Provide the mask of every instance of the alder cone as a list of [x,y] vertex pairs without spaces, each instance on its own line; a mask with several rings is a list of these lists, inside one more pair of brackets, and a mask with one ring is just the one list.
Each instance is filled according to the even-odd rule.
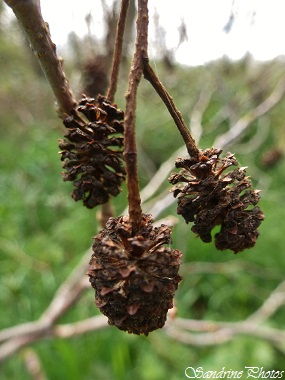
[[104,55],[98,55],[93,57],[83,64],[82,71],[84,93],[86,93],[90,96],[96,98],[100,94],[105,93],[108,86],[108,74],[107,76],[108,68],[108,57]]
[[123,150],[123,136],[124,128],[123,121],[124,115],[123,111],[119,110],[102,96],[98,95],[96,106],[93,98],[88,98],[84,96],[79,103],[78,111],[84,115],[88,121],[82,119],[74,116],[69,116],[63,121],[68,131],[64,136],[67,140],[60,140],[59,143],[61,158],[65,171],[63,174],[64,181],[72,181],[75,188],[72,192],[72,196],[75,201],[83,200],[83,204],[88,208],[92,208],[98,205],[108,202],[110,196],[116,196],[121,192],[120,188],[122,183],[125,179],[126,172],[124,167]]
[[178,273],[182,255],[180,251],[171,249],[169,245],[171,241],[171,231],[168,226],[153,227],[151,215],[144,215],[138,232],[133,236],[128,216],[122,216],[115,218],[110,218],[105,227],[95,238],[93,246],[93,254],[91,258],[88,273],[91,284],[95,291],[95,297],[96,305],[103,314],[107,316],[110,324],[130,333],[148,335],[149,332],[164,326],[168,310],[173,307],[173,297],[181,278]]
[[212,237],[211,232],[215,226],[220,225],[220,230],[215,236],[215,245],[220,250],[230,249],[235,253],[254,246],[259,235],[258,228],[261,222],[264,218],[262,211],[256,205],[260,199],[259,190],[252,189],[252,184],[244,168],[239,167],[232,171],[225,173],[223,172],[231,166],[238,166],[238,163],[233,154],[228,153],[225,158],[219,158],[222,150],[212,148],[201,152],[199,158],[194,158],[178,159],[175,164],[177,168],[182,168],[181,172],[172,174],[169,178],[170,183],[175,185],[172,189],[174,196],[178,198],[178,204],[177,213],[183,216],[186,223],[193,222],[192,231],[196,233],[204,242],[212,242]]

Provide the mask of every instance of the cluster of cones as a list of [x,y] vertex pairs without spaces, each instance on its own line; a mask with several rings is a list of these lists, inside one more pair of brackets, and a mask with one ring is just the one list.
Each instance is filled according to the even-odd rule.
[[[133,231],[128,215],[110,219],[95,238],[88,273],[91,284],[95,291],[96,304],[102,313],[107,316],[110,324],[130,333],[146,335],[165,324],[167,313],[173,306],[173,297],[181,278],[178,273],[182,255],[180,251],[170,248],[171,240],[171,230],[166,226],[154,227],[151,215],[143,214],[138,229]],[[172,192],[178,200],[177,213],[183,216],[186,223],[193,222],[192,230],[205,242],[211,242],[213,229],[219,226],[219,230],[214,237],[216,247],[221,250],[229,249],[236,253],[254,246],[259,233],[258,228],[264,216],[257,204],[260,198],[258,190],[254,190],[244,167],[239,167],[234,155],[228,153],[225,158],[220,158],[221,150],[212,148],[201,152],[197,157],[179,158],[175,163],[180,172],[171,174],[169,181],[173,185]],[[109,198],[119,194],[121,185],[126,175],[123,153],[124,141],[124,113],[105,98],[99,95],[95,103],[93,98],[83,97],[79,104],[78,111],[86,120],[76,115],[67,117],[64,122],[67,129],[64,140],[60,140],[61,157],[65,171],[63,177],[65,181],[72,181],[75,188],[71,196],[77,201],[82,199],[84,205],[89,208],[108,202]],[[237,166],[233,171],[226,170],[232,166]]]

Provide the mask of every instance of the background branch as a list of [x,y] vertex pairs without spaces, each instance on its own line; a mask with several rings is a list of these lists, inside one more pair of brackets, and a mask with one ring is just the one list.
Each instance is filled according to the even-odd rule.
[[[169,335],[182,343],[189,344],[196,346],[210,346],[225,343],[231,340],[238,335],[247,335],[267,341],[285,353],[285,331],[268,327],[254,323],[250,323],[246,321],[232,322],[196,321],[196,320],[177,318],[165,326],[167,335]],[[188,332],[190,330],[196,334]]]
[[119,73],[122,58],[123,46],[124,36],[125,30],[128,11],[129,5],[130,0],[122,0],[121,5],[118,21],[116,33],[116,37],[115,41],[113,59],[110,79],[110,83],[107,94],[107,98],[112,104],[114,101],[114,97],[116,92]]
[[23,360],[28,372],[33,380],[47,380],[47,379],[42,368],[42,367],[39,356],[37,354],[34,349],[28,348],[24,350],[23,356]]
[[203,132],[202,120],[205,111],[209,105],[212,97],[216,89],[212,88],[207,85],[207,87],[203,89],[202,90],[199,95],[199,97],[192,110],[191,111],[190,118],[190,122],[189,124],[191,133],[197,144],[198,145],[202,136]]
[[[37,321],[31,322],[5,329],[0,332],[0,362],[4,360],[22,348],[40,340],[53,337],[68,338],[80,335],[103,328],[108,327],[107,320],[104,316],[97,316],[73,323],[67,324],[57,324],[58,319],[70,309],[75,302],[79,302],[81,293],[90,285],[85,274],[91,252],[88,250],[69,276],[62,284],[54,296],[50,304]],[[284,353],[285,331],[279,329],[269,328],[260,324],[265,322],[285,304],[285,281],[282,281],[268,296],[261,306],[246,319],[238,322],[222,322],[176,318],[171,318],[164,329],[165,333],[174,339],[186,344],[190,344],[194,346],[207,346],[226,343],[239,335],[246,335],[265,340],[277,347]],[[282,278],[282,272],[273,276],[271,272],[250,263],[241,261],[222,263],[197,262],[182,265],[182,273],[195,274],[211,273],[216,274],[229,274],[238,270],[245,270],[253,275],[269,278]],[[173,219],[167,222],[174,224],[178,221]],[[163,222],[158,220],[159,225]]]
[[[239,322],[219,322],[208,320],[201,320],[177,318],[170,318],[163,329],[165,333],[174,339],[188,345],[197,346],[209,346],[223,344],[233,339],[237,336],[242,335],[250,336],[264,340],[275,346],[280,350],[285,353],[285,331],[261,325],[261,322],[264,322],[285,303],[285,281],[282,281],[264,302],[262,306],[247,319]],[[107,327],[108,326],[106,317],[100,315],[77,322],[63,325],[53,325],[54,321],[51,317],[50,323],[43,324],[36,321],[29,324],[33,329],[26,327],[26,331],[22,330],[23,325],[16,327],[10,336],[6,335],[7,341],[0,346],[0,362],[13,354],[20,349],[36,341],[46,338],[54,337],[69,338]],[[20,334],[15,333],[17,329]]]
[[227,132],[222,135],[218,136],[213,144],[213,146],[224,149],[230,146],[237,141],[237,140],[252,123],[258,118],[269,112],[273,107],[277,105],[284,96],[285,92],[285,79],[281,79],[278,83],[272,92],[270,96],[261,103],[255,108],[252,109],[239,119]]

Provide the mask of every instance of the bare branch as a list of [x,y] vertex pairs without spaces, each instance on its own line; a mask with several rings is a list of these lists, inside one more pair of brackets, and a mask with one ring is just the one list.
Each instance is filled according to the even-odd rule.
[[[46,324],[38,320],[31,322],[25,323],[8,328],[4,329],[0,332],[0,342],[2,342],[12,340],[16,337],[20,337],[19,338],[23,336],[37,333],[37,332],[46,328]],[[1,347],[0,354],[2,351],[2,346],[0,346]],[[1,360],[1,355],[0,358]]]
[[148,0],[138,0],[138,7],[137,30],[136,45],[132,65],[129,76],[128,85],[126,96],[125,125],[125,137],[124,141],[125,145],[124,151],[124,155],[126,163],[127,178],[128,198],[129,212],[130,222],[135,233],[141,221],[142,215],[140,194],[139,191],[139,184],[137,164],[137,153],[135,131],[135,122],[136,104],[137,90],[142,75],[144,58],[147,57],[148,39]]
[[11,356],[22,348],[29,345],[30,344],[39,339],[40,335],[38,335],[38,331],[37,330],[37,334],[19,336],[18,338],[13,338],[4,343],[0,346],[0,363]]
[[60,116],[64,118],[64,113],[69,114],[75,113],[76,101],[73,96],[67,80],[63,70],[63,62],[61,58],[59,58],[56,52],[56,45],[52,42],[48,26],[43,20],[39,0],[4,0],[9,7],[11,7],[20,24],[24,31],[26,36],[29,41],[33,51],[41,66],[48,80],[55,97],[58,103]]
[[53,335],[57,337],[66,338],[72,337],[84,334],[93,331],[108,327],[108,320],[105,316],[101,315],[86,319],[85,320],[70,324],[60,325],[55,326],[53,330]]
[[231,340],[232,336],[231,331],[226,329],[222,331],[214,332],[199,334],[194,334],[183,330],[176,327],[172,324],[169,325],[167,324],[164,329],[167,335],[180,342],[188,345],[197,346],[213,346],[225,343]]
[[107,98],[110,102],[114,102],[114,97],[116,92],[119,73],[122,56],[123,45],[126,22],[130,0],[122,0],[120,12],[117,27],[115,44],[114,48],[114,52],[112,66],[110,81],[110,85],[107,94]]

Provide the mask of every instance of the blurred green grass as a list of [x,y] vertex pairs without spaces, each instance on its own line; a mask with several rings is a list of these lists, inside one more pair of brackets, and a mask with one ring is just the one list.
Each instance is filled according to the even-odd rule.
[[[36,72],[25,47],[16,40],[9,41],[0,33],[0,73],[1,92],[0,97],[0,219],[0,329],[37,319],[48,305],[58,287],[80,260],[81,256],[92,243],[92,238],[98,230],[96,211],[87,210],[70,198],[71,185],[63,182],[61,176],[61,165],[57,143],[63,132],[63,127],[55,112],[52,96],[45,79]],[[239,152],[237,156],[242,165],[249,165],[248,172],[263,191],[261,205],[266,217],[260,229],[261,235],[255,247],[238,255],[227,252],[218,252],[212,244],[204,244],[191,233],[190,228],[181,221],[173,229],[173,246],[184,253],[183,281],[177,293],[177,307],[179,317],[234,321],[246,318],[257,308],[284,277],[285,262],[284,251],[285,212],[284,201],[284,160],[265,170],[261,164],[262,153],[285,142],[283,124],[285,104],[284,100],[264,118],[271,124],[269,134],[256,151],[243,155],[242,145],[237,146]],[[220,346],[203,348],[187,346],[168,337],[161,331],[152,332],[148,337],[132,336],[111,328],[67,340],[47,339],[33,345],[42,363],[44,371],[49,379],[81,379],[150,380],[165,379],[176,380],[184,378],[184,369],[189,366],[219,369],[223,367],[241,369],[248,364],[277,370],[284,369],[284,355],[265,342],[248,337],[238,337],[231,342]],[[228,116],[213,130],[211,123],[217,112],[229,102],[240,115],[254,106],[252,85],[258,90],[260,76],[264,78],[263,92],[260,96],[267,96],[284,73],[284,66],[279,61],[257,66],[255,73],[248,73],[252,68],[246,60],[232,64],[222,61],[205,67],[191,68],[178,67],[171,73],[158,63],[158,73],[168,86],[171,95],[187,121],[202,89],[212,86],[216,89],[203,115],[204,134],[201,141],[201,147],[211,146],[217,134],[224,133],[231,121]],[[148,83],[142,81],[138,99],[137,134],[139,151],[141,187],[147,184],[154,171],[183,143],[167,111]],[[71,323],[100,313],[95,307],[93,290],[90,288],[60,322]],[[186,273],[192,262],[237,264],[241,261],[261,269],[219,273]],[[21,351],[6,361],[1,367],[1,379],[30,379]],[[284,307],[270,321],[271,327],[284,328]],[[114,202],[118,215],[126,206],[126,195],[124,191]],[[117,102],[123,105],[126,78],[121,79]],[[245,142],[258,131],[255,123],[240,142]],[[165,210],[162,216],[175,213],[175,205]],[[149,163],[142,162],[145,156]]]

